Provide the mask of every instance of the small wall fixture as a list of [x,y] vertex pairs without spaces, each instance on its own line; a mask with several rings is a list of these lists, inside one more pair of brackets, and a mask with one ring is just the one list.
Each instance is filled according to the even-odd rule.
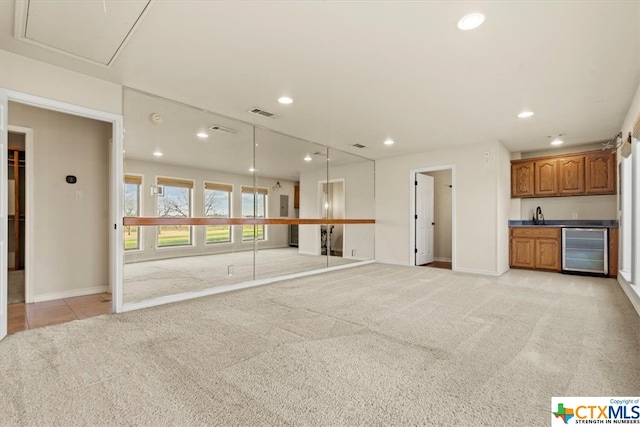
[[272,186],[272,190],[275,192],[279,191],[282,187],[279,181],[278,180],[274,186]]

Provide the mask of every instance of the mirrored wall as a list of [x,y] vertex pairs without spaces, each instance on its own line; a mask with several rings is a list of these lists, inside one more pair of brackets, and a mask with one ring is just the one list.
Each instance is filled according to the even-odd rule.
[[124,136],[124,304],[136,303],[174,295],[190,293],[374,259],[374,161],[218,115],[169,100],[130,89],[124,89]]

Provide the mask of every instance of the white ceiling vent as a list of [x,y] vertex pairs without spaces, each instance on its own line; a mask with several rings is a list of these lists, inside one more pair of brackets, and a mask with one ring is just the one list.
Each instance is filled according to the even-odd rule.
[[150,8],[151,0],[133,0],[75,1],[29,0],[15,2],[14,35],[18,40],[34,44],[46,49],[102,66],[111,66],[131,37],[134,31]]
[[262,116],[262,117],[271,118],[275,117],[275,114],[264,110],[257,107],[255,107],[248,110],[250,113]]
[[363,148],[365,148],[365,146],[361,144],[357,143],[355,144],[352,145],[352,146],[360,149]]
[[230,128],[218,125],[213,125],[208,128],[211,130],[223,133],[235,133],[238,131],[237,130]]

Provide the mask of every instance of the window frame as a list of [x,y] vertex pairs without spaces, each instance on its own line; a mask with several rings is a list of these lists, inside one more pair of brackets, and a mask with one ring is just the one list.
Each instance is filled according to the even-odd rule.
[[[143,210],[143,202],[142,191],[144,176],[141,174],[129,173],[125,173],[123,183],[123,191],[122,195],[123,199],[123,217],[140,217]],[[137,211],[136,215],[126,215],[125,209],[126,205],[126,185],[136,185],[136,197],[137,205],[136,209]],[[126,233],[127,227],[133,228],[137,228],[137,244],[135,248],[126,248],[126,239],[123,234],[123,250],[127,253],[144,250],[143,243],[144,242],[143,235],[143,227],[138,226],[123,226],[123,233]]]
[[[253,211],[251,216],[245,216],[244,212],[242,212],[242,217],[245,218],[264,219],[268,218],[268,189],[263,187],[243,186],[241,188],[241,208],[244,208],[244,201],[242,200],[245,194],[253,196],[252,202],[253,206]],[[243,225],[241,229],[242,231],[242,242],[268,241],[268,226],[264,224],[262,225]],[[264,216],[261,217],[256,215],[256,196],[260,195],[264,197],[263,202]],[[249,239],[245,239],[244,234],[245,227],[254,227],[253,238]],[[257,237],[258,233],[255,231],[260,227],[262,227],[262,238]]]
[[[157,218],[188,218],[193,217],[194,207],[194,193],[195,181],[192,179],[179,178],[164,176],[156,176],[155,181],[158,190],[155,195],[155,207]],[[164,215],[159,214],[160,202],[160,198],[167,197],[167,187],[174,188],[186,188],[189,190],[188,195],[188,216]],[[189,231],[189,242],[184,244],[160,245],[160,240],[159,236],[161,228],[166,226],[156,226],[155,241],[155,248],[158,250],[164,250],[182,248],[189,248],[195,246],[195,243],[193,226],[187,226]]]
[[[234,185],[204,180],[203,199],[203,216],[207,218],[218,218],[216,217],[207,215],[207,191],[211,191],[226,192],[228,196],[228,204],[227,208],[228,212],[226,218],[232,218],[232,212],[233,186]],[[233,244],[234,241],[233,236],[233,229],[231,225],[227,225],[228,231],[229,239],[224,241],[215,241],[209,242],[207,236],[209,227],[225,227],[223,226],[210,226],[205,226],[204,242],[205,246],[210,245],[218,245]]]

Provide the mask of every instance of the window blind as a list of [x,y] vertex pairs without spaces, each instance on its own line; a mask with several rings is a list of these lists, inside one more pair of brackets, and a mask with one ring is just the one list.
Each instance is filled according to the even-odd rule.
[[205,182],[204,185],[206,190],[213,190],[227,192],[231,193],[233,189],[233,186],[228,184],[224,184],[209,182]]
[[176,187],[193,189],[193,181],[189,180],[174,178],[157,177],[157,185]]
[[131,175],[125,174],[124,180],[125,184],[134,184],[141,185],[142,183],[142,176],[136,175]]
[[264,188],[253,187],[243,186],[241,189],[242,193],[247,193],[252,194],[254,193],[266,195],[268,194],[268,189]]

